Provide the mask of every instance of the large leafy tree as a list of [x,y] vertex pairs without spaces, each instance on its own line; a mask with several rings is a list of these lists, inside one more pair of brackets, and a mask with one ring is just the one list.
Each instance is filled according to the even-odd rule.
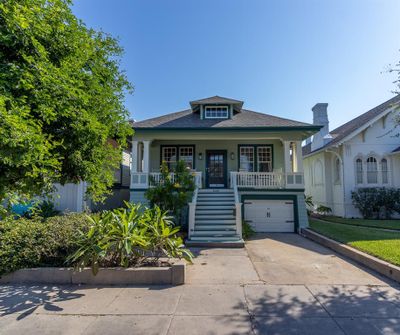
[[70,8],[71,2],[67,0],[0,0],[0,200],[13,194],[31,196],[50,191],[54,181],[59,183],[87,181],[92,199],[99,201],[113,182],[113,171],[119,164],[122,150],[131,131],[123,103],[125,94],[133,89],[120,69],[119,61],[122,51],[116,40],[108,35],[88,28],[74,16]]

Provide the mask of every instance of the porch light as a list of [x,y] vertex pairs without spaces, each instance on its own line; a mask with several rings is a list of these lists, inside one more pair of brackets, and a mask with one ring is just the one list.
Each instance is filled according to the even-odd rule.
[[235,158],[234,152],[231,152],[230,156],[231,160],[234,160]]
[[202,160],[203,156],[202,152],[199,152],[198,157],[199,160]]

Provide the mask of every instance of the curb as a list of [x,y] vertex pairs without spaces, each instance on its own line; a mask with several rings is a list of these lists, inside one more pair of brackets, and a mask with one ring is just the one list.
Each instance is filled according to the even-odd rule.
[[301,235],[328,248],[333,250],[340,254],[345,256],[377,272],[382,275],[387,277],[395,281],[400,282],[400,267],[397,266],[365,253],[349,246],[338,242],[313,231],[309,229],[303,228],[301,231]]
[[21,269],[9,274],[0,277],[0,284],[13,283],[17,284],[26,283],[55,284],[76,284],[99,285],[181,285],[185,283],[186,271],[186,264],[180,260],[168,267],[156,267],[126,268],[100,268],[98,273],[95,277],[92,273],[91,268],[86,268],[81,271],[76,271],[72,268],[58,268],[52,267]]

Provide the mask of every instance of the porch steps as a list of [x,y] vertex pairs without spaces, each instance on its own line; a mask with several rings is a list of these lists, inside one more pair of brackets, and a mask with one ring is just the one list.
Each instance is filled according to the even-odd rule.
[[229,189],[199,189],[198,194],[195,215],[195,222],[194,229],[190,239],[185,243],[189,246],[227,247],[243,247],[244,243],[240,236],[237,235],[236,229],[235,206],[235,199],[233,190]]

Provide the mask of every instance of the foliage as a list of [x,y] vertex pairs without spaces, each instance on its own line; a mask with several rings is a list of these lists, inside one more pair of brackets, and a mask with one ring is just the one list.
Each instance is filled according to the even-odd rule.
[[20,218],[16,219],[8,218],[0,222],[0,274],[9,273],[21,268],[44,266],[60,266],[64,265],[66,257],[77,249],[78,231],[88,231],[88,222],[86,216],[82,214],[69,214],[62,216],[56,216],[45,220]]
[[375,218],[380,219],[383,213],[383,218],[389,218],[395,212],[400,213],[400,189],[388,188],[361,188],[352,192],[352,202],[354,206],[358,209],[364,218]]
[[179,227],[174,227],[166,212],[156,206],[151,209],[143,209],[140,205],[126,204],[127,208],[106,211],[94,218],[90,218],[90,229],[86,232],[81,232],[78,250],[68,258],[68,262],[73,263],[79,270],[90,265],[95,276],[100,266],[120,266],[124,267],[133,266],[139,266],[147,263],[158,264],[160,257],[183,258],[191,262],[193,256],[189,250],[185,249],[181,238],[175,235],[179,232]]
[[45,201],[40,202],[36,208],[35,206],[35,215],[36,215],[43,218],[47,218],[55,216],[59,214],[61,212],[57,210],[56,211],[54,203],[48,200],[43,200]]
[[314,205],[313,200],[311,195],[306,196],[305,194],[305,202],[306,206],[310,208],[314,208]]
[[83,180],[88,182],[88,191],[95,201],[101,200],[113,182],[114,169],[120,164],[121,151],[132,131],[127,121],[127,112],[123,104],[125,93],[133,90],[125,75],[120,69],[119,60],[122,50],[117,41],[108,35],[88,28],[72,14],[70,0],[7,0],[0,3],[0,202],[14,194],[30,197],[51,192],[53,183],[79,182]]
[[319,205],[316,209],[317,212],[322,215],[330,215],[328,214],[332,213],[332,209],[329,207],[323,205]]
[[257,233],[253,229],[250,224],[243,220],[242,223],[242,236],[245,241]]
[[[194,177],[183,161],[179,161],[173,170],[170,170],[165,162],[163,162],[160,169],[161,175],[161,182],[158,184],[154,184],[154,181],[150,181],[153,183],[153,187],[149,188],[146,193],[146,197],[152,206],[158,206],[164,211],[170,211],[175,218],[176,224],[180,224],[183,210],[190,200],[195,187]],[[171,173],[175,174],[173,179]]]

